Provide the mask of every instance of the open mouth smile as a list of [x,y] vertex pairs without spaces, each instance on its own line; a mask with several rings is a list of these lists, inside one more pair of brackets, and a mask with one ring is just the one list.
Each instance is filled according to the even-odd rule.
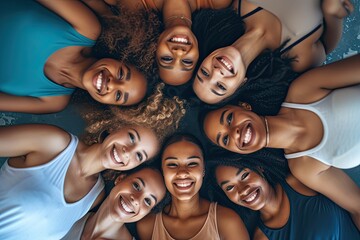
[[251,204],[255,202],[258,198],[260,192],[260,188],[256,188],[255,190],[251,191],[248,195],[241,199],[241,201],[246,203],[247,204]]
[[130,214],[134,214],[135,212],[132,204],[128,201],[122,197],[121,196],[119,200],[121,208],[122,209],[127,213]]
[[216,58],[224,68],[232,74],[234,74],[234,69],[232,61],[226,57],[222,56],[223,57],[218,57]]
[[188,37],[187,36],[179,35],[177,36],[172,36],[168,41],[172,43],[183,44],[190,45],[191,43]]
[[113,160],[116,164],[121,164],[119,165],[124,166],[124,164],[120,157],[118,152],[115,146],[114,145],[111,151],[111,155]]

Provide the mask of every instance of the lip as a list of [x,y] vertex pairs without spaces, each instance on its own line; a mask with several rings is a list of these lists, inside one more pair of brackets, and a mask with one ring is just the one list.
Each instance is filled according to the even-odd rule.
[[190,39],[187,35],[181,34],[175,34],[177,35],[172,35],[168,40],[168,42],[177,44],[186,45],[191,45],[192,43]]
[[233,75],[235,74],[234,69],[234,65],[233,63],[228,57],[224,56],[220,56],[216,57],[216,59],[218,62],[223,68],[223,69],[227,71]]
[[258,198],[259,200],[260,192],[260,188],[258,187],[250,191],[250,193],[240,199],[241,202],[247,205],[252,205],[257,202]]
[[[116,164],[119,165],[124,166],[124,162],[123,162],[120,154],[119,153],[119,152],[115,146],[114,144],[113,148],[112,148],[110,153],[112,161]],[[119,160],[119,161],[116,160],[118,156]],[[117,157],[115,156],[116,154],[117,156]]]
[[125,213],[127,215],[131,215],[135,214],[135,210],[134,207],[128,199],[122,196],[121,197],[120,195],[118,203],[119,201],[119,204],[118,205],[122,213]]
[[[252,124],[250,121],[246,121],[241,129],[240,137],[238,142],[236,142],[236,146],[241,150],[248,147],[252,145],[255,140],[256,133]],[[244,141],[249,134],[250,134],[250,138],[249,142],[245,143],[244,142]]]
[[[101,95],[105,95],[106,93],[107,86],[108,82],[108,75],[106,71],[104,70],[100,70],[93,78],[93,85],[97,93],[97,94]],[[100,86],[97,85],[101,84],[100,85]]]
[[195,182],[192,180],[187,179],[183,180],[175,180],[173,183],[174,186],[177,190],[182,191],[188,191],[194,186]]

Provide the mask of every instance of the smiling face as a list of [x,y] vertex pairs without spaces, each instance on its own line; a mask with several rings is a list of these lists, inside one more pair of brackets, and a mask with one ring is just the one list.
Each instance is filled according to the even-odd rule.
[[161,34],[158,41],[158,45],[156,53],[156,57],[159,69],[160,78],[166,83],[170,85],[180,85],[185,83],[189,81],[191,77],[199,57],[198,45],[196,37],[194,35],[188,27],[180,26],[176,26],[167,29]]
[[268,201],[272,189],[269,183],[265,179],[255,172],[247,168],[241,169],[235,167],[229,166],[218,166],[216,169],[216,177],[218,185],[219,185],[229,199],[236,204],[241,206],[246,207],[252,210],[261,210],[265,206]]
[[203,158],[203,154],[199,146],[193,143],[188,141],[182,140],[183,141],[176,142],[167,146],[163,153],[162,158],[162,169],[166,187],[173,197],[179,200],[188,200],[192,198],[197,195],[202,185],[203,180],[204,162]]
[[147,86],[147,82],[143,74],[139,72],[136,68],[130,65],[127,65],[115,59],[105,58],[106,59],[101,59],[94,63],[84,74],[82,81],[85,90],[97,101],[106,104],[127,106],[138,103],[145,97]]
[[233,152],[244,154],[252,153],[264,147],[266,143],[266,129],[265,124],[262,118],[256,114],[239,106],[229,105],[222,108],[210,112],[206,115],[203,126],[205,133],[210,140],[217,145]]
[[193,89],[199,99],[206,103],[211,104],[218,103],[234,94],[237,89],[244,83],[245,74],[246,70],[240,54],[238,50],[231,46],[221,48],[216,50],[206,57],[199,68],[193,83]]
[[138,221],[148,214],[155,205],[164,198],[166,190],[165,188],[163,179],[160,172],[149,168],[144,168],[120,180],[111,191],[108,197],[109,198],[110,214],[114,221],[128,223]]
[[101,159],[102,165],[107,169],[111,169],[124,171],[127,170],[132,169],[143,163],[157,154],[159,150],[159,142],[154,132],[150,129],[144,127],[136,126],[128,126],[117,131],[112,133],[107,137],[106,137],[101,145],[100,150],[103,155]]

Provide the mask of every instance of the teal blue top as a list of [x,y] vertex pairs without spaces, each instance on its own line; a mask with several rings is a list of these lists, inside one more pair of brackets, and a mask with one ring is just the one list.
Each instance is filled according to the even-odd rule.
[[360,240],[360,233],[357,229],[348,213],[329,199],[319,193],[315,196],[305,196],[297,192],[293,189],[284,181],[281,184],[290,202],[290,215],[286,224],[282,228],[275,229],[267,227],[260,221],[259,227],[268,238],[270,240],[340,240]]
[[0,67],[1,76],[0,85],[0,91],[8,94],[20,96],[31,96],[35,97],[67,95],[72,93],[74,89],[61,86],[55,83],[46,77],[44,73],[44,66],[48,58],[55,52],[60,49],[70,46],[83,46],[92,47],[96,42],[78,33],[69,23],[59,16],[38,3],[31,0],[7,0],[5,1],[0,1]]

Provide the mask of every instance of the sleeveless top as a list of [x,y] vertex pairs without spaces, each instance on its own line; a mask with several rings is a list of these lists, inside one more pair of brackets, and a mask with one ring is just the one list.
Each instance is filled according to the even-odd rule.
[[339,240],[350,240],[360,239],[360,234],[347,211],[346,211],[324,196],[320,194],[313,196],[306,196],[299,193],[294,190],[284,180],[281,184],[290,202],[290,214],[287,223],[282,227],[277,229],[269,228],[260,220],[259,223],[259,227],[269,240]]
[[[256,5],[261,6],[241,17],[244,19],[248,17],[263,9],[264,9],[272,13],[279,19],[282,28],[281,43],[289,40],[281,51],[283,53],[289,50],[307,38],[319,29],[322,25],[323,21],[323,17],[320,0],[300,0],[302,1],[294,0],[247,0],[247,1]],[[238,13],[241,16],[241,0],[239,0]]]
[[64,193],[64,184],[67,171],[78,144],[78,140],[76,136],[71,135],[71,141],[67,147],[58,155],[52,160],[42,165],[25,168],[15,168],[10,166],[7,160],[0,170],[0,239],[10,239],[23,240],[27,239],[46,240],[57,240],[65,235],[76,221],[84,216],[90,209],[96,199],[104,188],[104,184],[101,175],[91,190],[79,201],[72,203],[66,203]]
[[[207,218],[204,224],[201,229],[196,235],[189,239],[190,240],[220,240],[220,238],[217,225],[217,216],[216,211],[217,203],[213,202],[210,205]],[[165,227],[163,223],[162,216],[162,212],[161,212],[157,214],[156,215],[152,237],[152,240],[175,240],[168,232]]]
[[0,69],[2,77],[0,83],[0,91],[8,94],[20,96],[30,96],[34,97],[67,95],[71,94],[74,90],[73,88],[67,88],[55,83],[46,77],[44,73],[44,66],[48,58],[58,50],[70,46],[81,46],[92,47],[96,42],[80,34],[65,20],[45,7],[34,1],[30,0],[12,0],[10,1],[0,1],[0,50],[1,54],[0,61]]
[[322,140],[318,145],[311,149],[296,153],[288,154],[284,154],[287,159],[297,158],[304,156],[309,156],[325,164],[339,168],[345,169],[355,167],[360,165],[360,95],[360,85],[353,86],[334,90],[328,95],[319,101],[309,104],[282,103],[283,108],[284,107],[307,110],[316,114],[320,119],[322,123],[324,132]]

